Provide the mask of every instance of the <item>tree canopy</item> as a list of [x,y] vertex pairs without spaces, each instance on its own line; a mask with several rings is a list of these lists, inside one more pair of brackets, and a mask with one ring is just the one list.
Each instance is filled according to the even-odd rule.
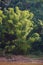
[[30,53],[35,54],[35,53],[38,54],[43,54],[43,0],[24,0],[26,1],[22,0],[0,0],[0,7],[2,7],[2,9],[0,9],[0,55],[2,51],[2,54],[4,51],[4,54],[10,53],[13,54],[24,54],[25,55]]

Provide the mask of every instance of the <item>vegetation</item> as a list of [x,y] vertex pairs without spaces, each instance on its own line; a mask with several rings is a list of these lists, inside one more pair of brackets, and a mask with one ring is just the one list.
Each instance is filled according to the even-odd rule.
[[[5,0],[7,1],[3,0],[5,1],[1,0],[0,0],[0,4],[1,2],[0,7],[1,7],[0,12],[0,55],[4,54],[2,55],[4,55],[8,53],[11,54],[20,54],[24,55],[31,54],[37,54],[35,55],[41,54],[39,55],[43,54],[43,11],[42,13],[43,9],[43,0],[34,0],[34,2],[31,0],[32,1],[28,0],[23,1],[25,0],[9,0],[11,1],[7,0],[9,1]],[[7,6],[6,4],[7,2]]]

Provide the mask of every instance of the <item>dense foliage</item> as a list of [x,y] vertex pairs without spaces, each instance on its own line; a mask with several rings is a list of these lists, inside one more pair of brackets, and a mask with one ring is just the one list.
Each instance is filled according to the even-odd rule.
[[22,54],[26,55],[31,53],[34,54],[42,54],[43,52],[43,0],[34,0],[34,3],[33,0],[29,1],[31,0],[24,0],[26,1],[22,0],[7,0],[9,1],[5,0],[0,0],[0,8],[1,6],[0,13],[0,55],[4,54],[2,55],[4,55],[8,53],[13,54]]

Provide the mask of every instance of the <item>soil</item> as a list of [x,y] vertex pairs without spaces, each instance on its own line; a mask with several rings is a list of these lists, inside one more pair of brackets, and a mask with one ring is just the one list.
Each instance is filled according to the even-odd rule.
[[29,63],[27,62],[32,63],[42,63],[43,65],[43,58],[31,58],[27,56],[10,56],[12,57],[8,56],[10,57],[7,56],[5,57],[0,57],[0,62],[20,62],[18,63],[23,62],[21,63],[25,62],[23,63]]

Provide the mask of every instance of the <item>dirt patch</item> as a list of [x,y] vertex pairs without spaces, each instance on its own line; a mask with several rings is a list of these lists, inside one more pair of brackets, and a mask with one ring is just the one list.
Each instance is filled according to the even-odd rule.
[[43,63],[43,59],[35,58],[31,58],[24,56],[14,56],[10,57],[0,57],[0,62],[17,62],[21,63],[20,62],[26,63],[30,62],[28,63]]
[[24,63],[20,62],[0,62],[0,65],[43,65],[43,64],[39,63],[26,63],[22,62]]

